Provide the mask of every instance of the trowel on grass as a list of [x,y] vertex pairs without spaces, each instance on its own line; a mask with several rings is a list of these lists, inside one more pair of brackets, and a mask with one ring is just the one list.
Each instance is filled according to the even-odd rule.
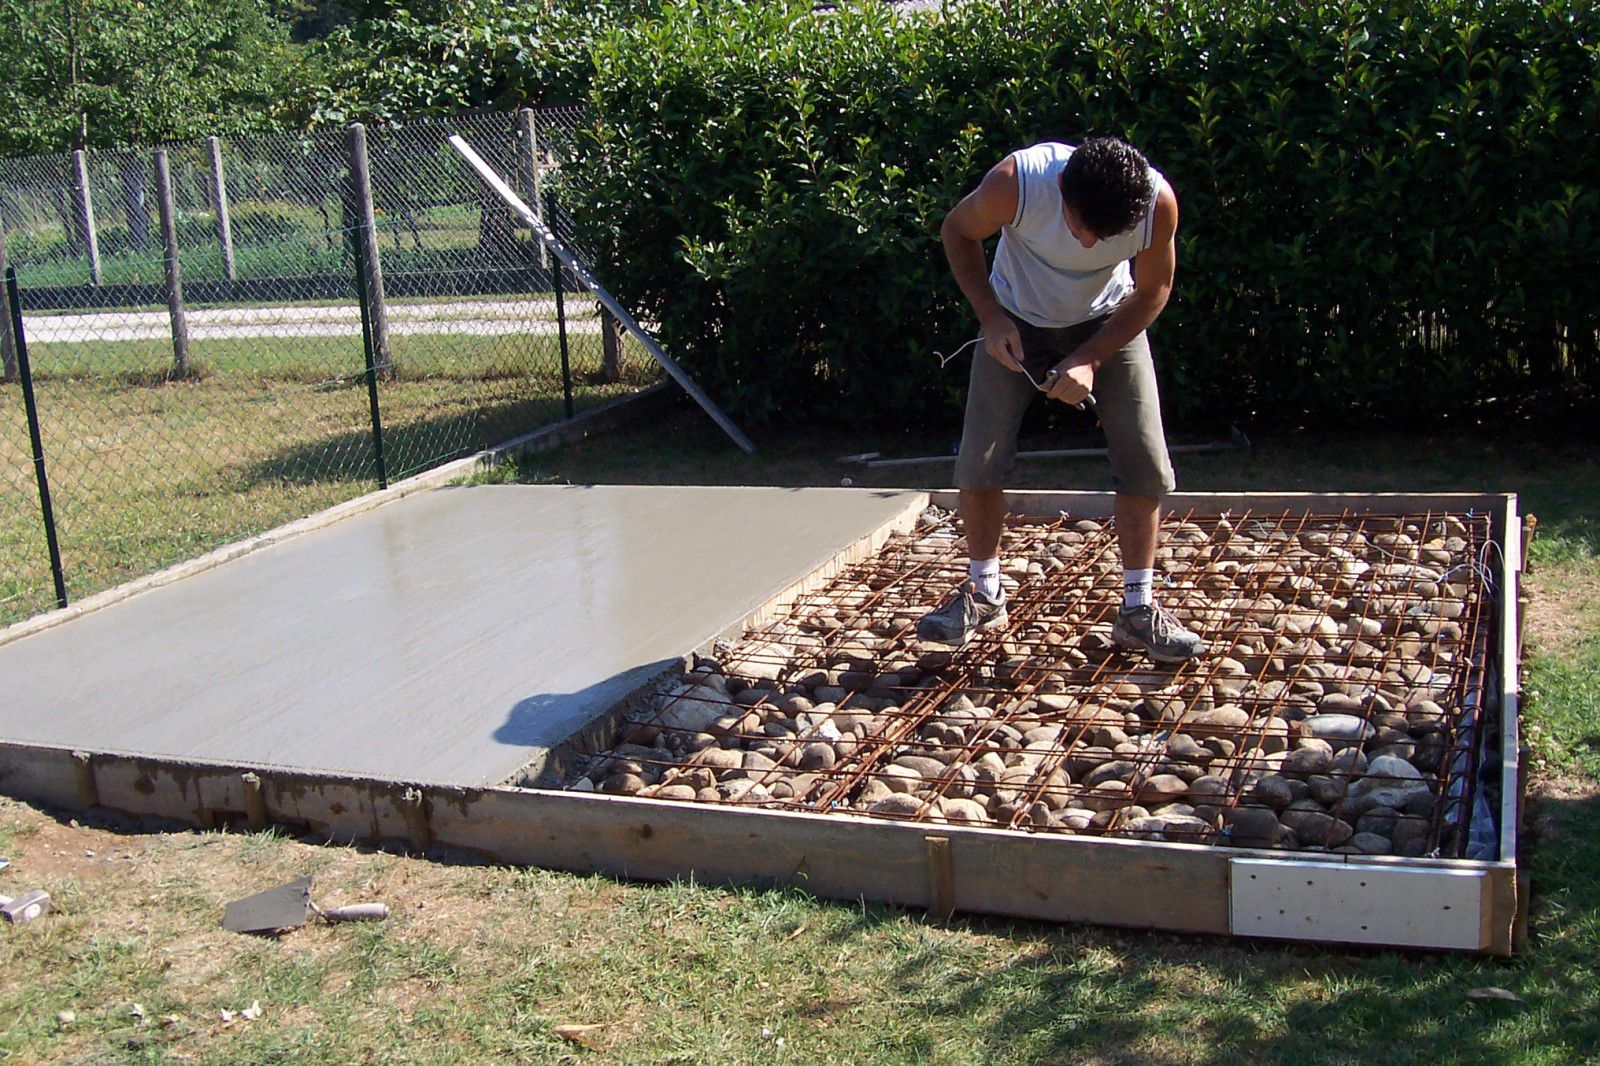
[[389,908],[383,903],[363,903],[323,909],[311,902],[310,892],[311,878],[303,878],[229,903],[225,910],[221,925],[227,930],[240,933],[275,934],[297,928],[305,924],[312,912],[329,922],[380,920],[389,917]]

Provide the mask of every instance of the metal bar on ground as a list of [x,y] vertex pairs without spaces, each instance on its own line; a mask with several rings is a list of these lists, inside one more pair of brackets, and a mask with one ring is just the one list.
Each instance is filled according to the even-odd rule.
[[215,217],[215,227],[223,263],[224,274],[227,280],[234,281],[237,277],[228,198],[223,164],[220,138],[211,135],[207,140],[211,174],[211,187]]
[[369,313],[374,357],[379,373],[388,376],[394,372],[381,258],[378,246],[365,126],[360,123],[352,123],[348,129],[348,147],[350,167],[350,190],[357,216],[357,229],[362,241],[361,247],[366,257],[365,288],[370,297]]
[[176,211],[166,149],[158,149],[154,154],[154,162],[158,204],[164,252],[164,277],[174,355],[173,376],[178,379],[187,378],[191,372],[188,326],[183,299],[176,221]]
[[379,489],[386,489],[388,484],[379,395],[377,383],[378,371],[370,310],[371,290],[369,286],[366,255],[369,245],[363,232],[368,222],[363,218],[358,220],[355,229],[350,233],[356,276],[356,284],[361,323],[361,331],[374,451]]
[[75,183],[74,194],[78,214],[77,221],[80,228],[81,247],[88,261],[92,285],[99,286],[103,280],[102,268],[95,223],[86,153],[81,148],[73,152],[74,175]]
[[26,345],[18,285],[14,267],[6,267],[5,288],[11,311],[11,327],[14,333],[18,363],[43,522],[58,607],[65,608],[68,602],[51,498],[37,407]]
[[557,259],[566,264],[580,283],[592,291],[620,322],[738,446],[748,454],[755,454],[756,448],[750,440],[704,392],[691,376],[648,335],[629,311],[606,290],[492,167],[460,135],[452,135],[448,140],[480,177],[533,231]]

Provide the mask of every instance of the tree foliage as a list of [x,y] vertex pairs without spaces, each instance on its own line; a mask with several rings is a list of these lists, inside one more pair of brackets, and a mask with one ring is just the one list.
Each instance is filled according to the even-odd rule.
[[611,249],[603,273],[740,417],[852,412],[903,419],[955,415],[966,378],[932,359],[973,335],[974,322],[946,268],[936,235],[944,213],[1006,152],[1034,141],[1119,133],[1141,146],[1174,184],[1181,206],[1177,290],[1153,334],[1169,412],[1181,418],[1404,418],[1468,410],[1488,398],[1557,397],[1600,384],[1600,182],[1600,18],[1591,6],[1539,0],[1349,0],[1285,5],[1272,0],[1084,0],[1070,4],[954,5],[928,18],[903,18],[866,4],[820,19],[804,4],[734,4],[704,0],[607,34],[596,49],[595,137],[567,202],[593,225],[592,242]]
[[587,94],[593,74],[592,45],[597,34],[662,10],[667,0],[424,0],[420,3],[377,3],[364,16],[336,30],[314,50],[320,81],[314,110],[319,121],[382,120],[416,114],[441,114],[468,108],[574,101]]
[[8,154],[153,142],[237,131],[274,120],[297,97],[296,62],[284,27],[264,0],[0,0],[0,62],[7,74],[0,82],[0,150]]

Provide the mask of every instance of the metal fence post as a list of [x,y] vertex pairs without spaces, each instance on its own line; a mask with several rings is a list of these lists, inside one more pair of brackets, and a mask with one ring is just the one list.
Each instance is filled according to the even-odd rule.
[[364,291],[368,294],[373,354],[378,372],[387,377],[394,373],[381,260],[378,247],[365,126],[360,123],[352,123],[348,130],[348,145],[350,166],[350,190],[357,217],[356,226],[365,260],[362,273],[365,278]]
[[87,256],[92,284],[99,285],[103,282],[102,268],[95,224],[86,153],[81,148],[73,151],[75,183],[75,196],[82,249]]
[[363,231],[365,223],[359,220],[349,234],[356,274],[357,290],[373,442],[379,488],[386,489],[388,484],[379,395],[377,384],[378,371],[375,356],[366,255],[369,246]]
[[[542,177],[542,164],[538,147],[535,117],[535,112],[530,108],[521,108],[517,113],[517,127],[520,138],[520,159],[525,194],[530,205],[538,217],[543,218]],[[549,253],[543,242],[535,239],[533,243],[538,247],[540,268],[549,270]]]
[[228,281],[236,281],[237,277],[227,192],[223,164],[220,138],[211,135],[207,140],[211,172],[211,189],[215,214],[215,227],[222,258],[224,275]]
[[565,413],[567,419],[574,418],[574,406],[573,387],[569,356],[569,348],[564,296],[564,265],[557,262],[552,269],[551,274],[556,303]]
[[27,354],[18,283],[14,268],[8,266],[5,271],[6,298],[11,310],[10,321],[16,344],[16,350],[43,521],[58,607],[65,608],[68,602],[46,467],[46,463],[30,366]]
[[158,149],[154,154],[154,162],[160,223],[164,250],[164,273],[174,355],[173,377],[181,379],[191,375],[188,330],[182,292],[182,285],[176,224],[176,212],[167,153],[165,149]]
[[[13,322],[13,305],[8,287],[0,287],[0,382],[14,383],[20,380],[20,371],[17,358]],[[0,210],[0,276],[9,275],[11,268],[9,263],[3,210]]]

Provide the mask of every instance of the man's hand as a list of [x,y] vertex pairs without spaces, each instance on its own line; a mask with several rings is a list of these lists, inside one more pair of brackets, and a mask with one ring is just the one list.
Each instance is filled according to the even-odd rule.
[[1044,383],[1046,394],[1052,399],[1074,406],[1081,404],[1092,392],[1095,374],[1093,366],[1074,355],[1064,360],[1049,372]]
[[1007,315],[999,315],[983,322],[981,327],[984,346],[989,355],[1003,366],[1015,373],[1021,373],[1023,353],[1022,338],[1016,325]]

